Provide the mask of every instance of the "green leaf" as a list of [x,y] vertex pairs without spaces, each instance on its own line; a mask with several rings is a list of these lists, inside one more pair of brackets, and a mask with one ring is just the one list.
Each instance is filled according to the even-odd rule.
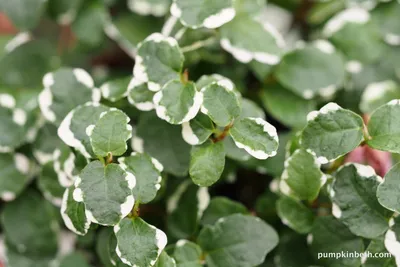
[[135,148],[134,149],[139,152],[145,152],[158,160],[164,167],[165,171],[177,176],[185,176],[187,173],[189,168],[190,154],[190,146],[182,139],[180,127],[171,125],[166,122],[159,119],[152,113],[145,113],[140,118],[137,127],[137,134],[140,139],[134,136],[133,144],[135,144],[136,140],[143,145]]
[[248,214],[247,208],[242,204],[238,202],[229,199],[225,197],[216,197],[212,198],[201,219],[201,225],[211,225],[215,224],[218,220],[220,218],[239,213],[242,214]]
[[[80,11],[77,17],[72,24],[71,28],[75,35],[78,40],[82,43],[89,46],[93,47],[97,47],[101,45],[104,41],[105,37],[104,30],[104,26],[106,18],[106,10],[104,6],[105,5],[93,4]],[[73,16],[68,17],[69,16],[61,16],[61,20],[65,19],[67,20],[73,18]],[[65,21],[59,21],[62,23]],[[68,2],[73,2],[72,0]],[[77,0],[78,2],[81,0]],[[73,14],[73,10],[71,13]]]
[[126,143],[132,136],[132,126],[128,124],[130,119],[125,113],[121,111],[116,109],[111,110],[101,114],[99,119],[95,125],[91,125],[86,128],[86,132],[90,139],[91,144],[94,152],[97,156],[101,157],[105,157],[110,154],[114,156],[119,156],[125,153],[127,149],[127,145]]
[[17,153],[15,154],[0,154],[0,198],[4,201],[11,201],[15,199],[23,190],[28,183],[30,179],[30,174],[29,176],[30,168],[30,163],[28,158],[22,154]]
[[74,253],[72,253],[64,257],[61,261],[59,266],[62,267],[89,267],[89,262],[88,264],[87,260],[83,254],[76,252]]
[[120,220],[130,213],[134,204],[134,198],[131,191],[135,186],[136,183],[135,178],[131,173],[125,171],[117,164],[111,163],[104,167],[100,161],[93,161],[87,165],[76,179],[75,184],[76,189],[74,190],[73,195],[74,200],[80,202],[84,202],[86,211],[86,215],[90,221],[99,224],[108,226],[117,224]]
[[191,153],[191,159],[190,163],[189,172],[191,178],[194,183],[200,186],[208,187],[217,182],[220,178],[224,169],[225,163],[225,152],[223,143],[221,142],[214,143],[209,141],[201,145],[193,147]]
[[265,120],[265,114],[264,110],[260,107],[254,102],[253,101],[246,98],[241,98],[241,103],[242,109],[241,113],[239,117],[241,118],[252,117],[261,118]]
[[394,99],[400,98],[400,87],[395,82],[391,80],[374,83],[369,84],[363,93],[361,98],[360,105],[360,110],[364,113],[371,113],[378,108],[383,105]]
[[139,110],[144,111],[149,111],[154,109],[155,107],[153,102],[154,92],[149,90],[147,84],[148,83],[142,82],[140,81],[135,78],[133,78],[130,82],[128,86],[128,101],[133,105]]
[[158,117],[172,124],[181,124],[189,121],[194,118],[197,114],[199,110],[202,103],[202,94],[198,92],[194,83],[192,82],[187,82],[186,84],[182,84],[179,80],[172,80],[167,83],[161,90],[155,94],[153,99]]
[[162,251],[165,247],[167,243],[167,237],[164,232],[147,223],[140,218],[132,218],[134,219],[125,218],[113,228],[118,241],[116,251],[122,262],[130,266],[144,267],[153,266],[156,262]]
[[208,116],[199,113],[197,116],[188,122],[184,122],[182,125],[182,137],[188,144],[193,145],[198,145],[202,144],[207,141],[207,140],[214,132],[215,128],[213,123]]
[[39,256],[34,257],[30,255],[24,253],[20,253],[11,245],[6,242],[5,247],[5,255],[7,266],[12,267],[41,267],[46,266],[44,267],[50,266],[52,259],[53,261],[52,257],[37,257]]
[[74,190],[74,186],[70,186],[72,187],[66,189],[63,195],[61,209],[61,215],[65,225],[68,229],[75,233],[79,235],[86,235],[89,229],[91,223],[87,217],[85,211],[85,204],[82,202],[78,202],[74,200],[73,195]]
[[233,160],[240,161],[247,161],[252,159],[251,155],[246,152],[246,151],[237,147],[234,141],[231,136],[226,136],[223,141],[226,154],[227,157]]
[[[192,242],[182,239],[181,238],[173,247],[172,251],[170,252],[169,252],[175,260],[176,262],[176,266],[179,267],[199,267],[203,266],[201,258],[202,256],[202,251],[200,247],[196,244]],[[167,251],[169,250],[167,247]]]
[[67,25],[74,21],[76,16],[84,1],[85,0],[49,0],[48,8],[49,8],[50,15],[56,19],[59,24],[63,25]]
[[104,98],[112,102],[115,102],[123,98],[127,95],[127,91],[130,80],[131,79],[126,77],[124,78],[114,79],[103,84],[100,88],[103,98]]
[[[276,70],[276,76],[280,83],[297,95],[309,100],[315,96],[330,97],[342,86],[345,76],[345,69],[344,62],[340,54],[337,52],[332,44],[325,40],[318,40],[302,48],[297,49],[285,55]],[[317,76],[314,75],[318,72]]]
[[342,253],[343,251],[356,252],[360,253],[364,252],[364,248],[363,239],[352,234],[345,225],[338,220],[331,216],[322,216],[317,218],[313,226],[312,232],[307,239],[313,253],[312,254],[318,262],[318,264],[323,264],[323,266],[335,266],[358,267],[361,265],[361,258],[354,257],[343,257],[339,258],[333,257],[323,257],[318,259],[318,253],[324,253],[319,255],[327,255],[330,253]]
[[316,156],[318,161],[322,164],[324,164],[334,160],[341,156],[342,156],[355,149],[363,140],[363,121],[361,117],[349,110],[343,109],[335,103],[328,103],[318,111],[311,112],[307,117],[308,123],[302,133],[300,141],[301,145],[309,152]]
[[266,1],[264,0],[259,0],[255,1],[251,0],[235,0],[234,2],[234,6],[237,14],[239,15],[243,14],[252,15],[259,15],[259,14],[263,9],[266,5]]
[[277,152],[279,142],[277,132],[274,126],[260,118],[240,118],[242,119],[236,120],[233,126],[230,130],[230,134],[234,141],[237,147],[245,150],[252,156],[258,159],[266,159],[275,156]]
[[161,17],[167,14],[169,11],[170,6],[172,1],[170,0],[129,0],[128,2],[128,6],[130,10],[140,15],[152,15],[157,17]]
[[201,91],[203,95],[203,103],[201,107],[201,112],[209,116],[218,126],[222,126],[224,127],[230,124],[234,119],[240,115],[241,111],[241,105],[239,101],[239,94],[234,91],[234,85],[229,79],[224,79],[210,84],[202,88]]
[[311,231],[314,220],[314,216],[311,210],[305,206],[301,203],[291,198],[287,197],[281,197],[276,204],[277,208],[277,212],[283,223],[297,232],[303,234],[308,233]]
[[271,65],[279,64],[283,50],[284,42],[282,37],[274,27],[266,22],[262,23],[252,17],[241,15],[243,16],[238,16],[220,29],[221,33],[221,44],[222,48],[230,53],[239,61],[243,63],[248,63],[254,60],[261,63]]
[[105,114],[104,112],[110,111],[110,108],[96,103],[89,102],[84,105],[79,106],[72,110],[68,114],[62,122],[58,129],[58,135],[63,142],[69,146],[74,148],[78,150],[81,154],[87,158],[96,158],[91,145],[90,138],[87,134],[86,129],[91,125],[95,125],[100,118],[101,114]]
[[299,96],[289,91],[281,86],[277,84],[273,86],[269,86],[262,90],[261,97],[262,102],[267,111],[276,119],[285,125],[289,127],[297,128],[301,128],[305,126],[307,122],[307,116],[309,112],[313,111],[316,107],[316,102],[312,100],[306,100]]
[[400,164],[395,164],[385,176],[382,183],[378,187],[377,192],[376,192],[379,203],[383,206],[388,209],[396,212],[400,212],[400,195],[399,197],[400,189]]
[[100,261],[104,266],[105,267],[110,267],[115,266],[112,262],[110,255],[110,251],[113,250],[115,253],[115,247],[113,248],[110,247],[110,241],[112,237],[116,240],[114,233],[112,228],[108,227],[103,227],[105,228],[100,229],[97,236],[96,241],[96,254],[98,257]]
[[14,25],[22,30],[26,30],[31,29],[35,27],[39,24],[40,19],[45,10],[46,6],[47,0],[16,0],[12,1],[2,0],[0,2],[0,10],[6,14],[8,18],[10,18]]
[[[385,247],[384,241],[384,237],[379,237],[379,238],[372,240],[369,244],[366,250],[366,253],[370,253],[373,255],[386,255],[386,257],[367,257],[363,267],[372,267],[379,266],[392,267],[396,267],[395,259],[390,254]],[[386,253],[384,254],[379,254],[381,253]]]
[[128,157],[119,158],[118,160],[122,168],[126,171],[134,175],[136,179],[136,184],[132,191],[135,200],[141,203],[148,203],[153,200],[156,196],[158,191],[161,187],[161,182],[162,180],[161,173],[164,167],[155,159],[146,154],[136,153],[134,152]]
[[209,267],[250,267],[258,265],[262,263],[267,255],[278,243],[278,236],[275,230],[270,226],[258,218],[246,215],[236,214],[219,219],[213,226],[206,226],[200,233],[198,239],[198,243],[206,254],[206,262]]
[[375,149],[387,151],[393,153],[400,153],[400,127],[398,122],[400,111],[400,100],[393,100],[388,103],[380,107],[372,113],[368,125],[368,131],[370,136],[370,140],[367,140],[367,144],[371,147]]
[[43,195],[46,199],[54,205],[60,207],[62,202],[62,199],[65,189],[59,182],[57,174],[53,166],[54,165],[51,161],[43,166],[40,175],[37,180],[37,184]]
[[[181,183],[167,201],[167,211],[169,215],[167,219],[168,232],[168,236],[177,240],[182,239],[188,239],[195,234],[198,228],[200,219],[210,200],[210,196],[206,187],[199,187],[193,184],[190,180]],[[185,220],[181,220],[184,216]]]
[[289,187],[289,192],[285,192],[281,186],[281,191],[285,193],[289,193],[289,195],[293,195],[302,200],[312,200],[316,199],[319,193],[320,189],[325,183],[327,179],[326,175],[320,170],[321,165],[312,154],[302,149],[297,149],[285,162],[285,169],[282,175],[282,179],[281,183],[283,183]]
[[163,251],[160,255],[157,261],[154,266],[155,267],[176,267],[176,261],[165,252]]
[[2,222],[4,234],[8,243],[14,247],[19,254],[35,255],[38,257],[54,257],[57,251],[57,234],[58,226],[53,208],[50,203],[41,198],[41,197],[36,191],[28,190],[16,200],[6,205],[2,214]]
[[356,164],[349,164],[339,169],[334,176],[335,178],[330,191],[332,202],[332,214],[341,221],[356,235],[371,239],[376,238],[384,233],[388,228],[387,219],[391,214],[379,204],[376,194],[378,186],[382,181],[382,178],[376,175],[374,170],[371,166]]
[[33,144],[33,154],[38,162],[43,165],[53,160],[54,160],[54,151],[65,146],[58,136],[57,133],[57,127],[51,124],[47,123],[38,131],[37,136]]
[[179,79],[179,74],[182,69],[184,57],[176,40],[171,37],[165,37],[159,33],[153,33],[138,45],[137,54],[135,59],[136,61],[133,72],[136,79],[142,82],[148,82],[148,88],[152,91],[158,91],[167,83],[172,80]]
[[90,101],[97,103],[100,101],[101,95],[100,91],[94,87],[94,82],[92,78],[85,70],[77,68],[76,69],[66,68],[62,68],[54,72],[48,73],[44,76],[43,81],[44,90],[39,94],[39,103],[41,111],[46,120],[57,125],[64,119],[71,110],[80,105]]
[[7,94],[0,94],[0,125],[1,129],[7,129],[7,131],[3,131],[3,133],[0,137],[0,152],[4,153],[11,152],[15,149],[22,145],[25,141],[26,137],[26,129],[24,126],[26,122],[27,116],[26,112],[20,109],[16,108],[14,110],[15,103],[15,99],[11,95]]
[[386,43],[390,45],[397,46],[399,45],[400,28],[397,22],[397,18],[400,11],[400,5],[397,1],[393,1],[386,4],[379,5],[377,8],[372,11],[372,20],[376,21],[380,28],[381,33]]
[[227,0],[215,1],[207,0],[200,3],[194,0],[174,0],[171,9],[171,14],[179,19],[184,26],[195,29],[203,27],[211,29],[217,28],[230,21],[234,18],[236,12],[233,6],[233,0]]

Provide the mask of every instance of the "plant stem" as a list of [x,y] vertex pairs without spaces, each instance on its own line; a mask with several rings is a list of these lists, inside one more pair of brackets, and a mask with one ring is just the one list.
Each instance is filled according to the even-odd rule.
[[233,125],[233,123],[230,123],[229,125],[225,127],[223,131],[216,136],[212,138],[212,140],[215,144],[216,143],[225,139],[225,138],[228,134],[230,129]]
[[181,50],[184,54],[185,53],[189,52],[194,51],[203,47],[205,47],[213,44],[217,41],[216,37],[212,36],[207,39],[199,41],[196,42],[192,44],[181,48]]

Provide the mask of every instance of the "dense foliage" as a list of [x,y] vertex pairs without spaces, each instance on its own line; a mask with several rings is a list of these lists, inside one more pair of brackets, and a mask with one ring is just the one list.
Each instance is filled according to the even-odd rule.
[[[400,114],[400,0],[281,0],[277,1],[249,0],[0,0],[0,175],[1,221],[0,264],[9,267],[86,267],[90,266],[177,267],[308,267],[312,266],[391,267],[400,266],[400,185]],[[361,256],[341,256],[345,253],[371,253]]]

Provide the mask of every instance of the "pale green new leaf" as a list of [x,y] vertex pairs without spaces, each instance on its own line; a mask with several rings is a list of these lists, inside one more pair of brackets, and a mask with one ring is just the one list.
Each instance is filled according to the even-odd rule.
[[80,202],[84,202],[87,216],[91,222],[107,226],[111,225],[115,225],[123,218],[130,213],[134,204],[134,198],[131,191],[134,187],[136,182],[135,177],[130,173],[125,171],[117,164],[112,163],[105,166],[99,161],[93,161],[87,165],[76,179],[75,184],[76,189],[74,190],[73,195],[74,200]]
[[314,220],[314,216],[311,210],[301,203],[291,198],[287,197],[282,197],[276,202],[277,213],[281,219],[283,223],[297,232],[303,234],[308,233],[311,231]]
[[25,156],[19,153],[13,154],[4,154],[0,153],[0,198],[4,201],[11,201],[15,199],[23,190],[29,181],[30,179],[29,170],[30,172],[30,164],[29,159]]
[[198,243],[206,254],[206,262],[209,267],[252,267],[261,264],[264,260],[266,256],[278,243],[278,235],[274,229],[260,219],[252,216],[237,214],[219,219],[213,226],[207,226],[203,228],[198,237]]
[[290,189],[290,195],[294,194],[293,195],[302,200],[314,200],[318,196],[320,189],[325,183],[327,178],[324,174],[320,169],[320,164],[312,154],[303,149],[298,149],[286,160],[285,165],[285,169],[282,175],[282,179],[287,185]]
[[127,149],[127,142],[132,136],[132,126],[128,124],[130,119],[125,113],[119,110],[115,109],[101,114],[99,119],[95,125],[88,126],[86,130],[87,135],[90,137],[90,141],[94,152],[98,157],[105,157],[110,154],[114,156],[119,156],[125,153]]
[[374,169],[369,166],[358,164],[349,164],[341,168],[334,176],[335,178],[330,191],[332,202],[332,212],[334,216],[345,224],[355,235],[371,239],[376,238],[384,233],[388,228],[388,218],[392,214],[380,205],[376,196],[378,185],[382,182],[382,178],[376,175]]
[[204,143],[213,133],[215,129],[214,125],[210,118],[203,114],[199,113],[196,117],[188,122],[184,122],[182,125],[182,137],[188,144],[193,145],[199,145]]
[[385,176],[382,183],[378,187],[377,192],[376,192],[379,203],[383,206],[388,209],[396,212],[400,212],[400,164],[396,164]]
[[297,95],[306,99],[310,99],[316,96],[331,97],[336,91],[343,84],[345,76],[345,68],[344,61],[339,53],[337,52],[332,44],[325,40],[318,40],[313,43],[303,48],[297,49],[285,55],[276,70],[276,76],[280,83]]
[[308,123],[302,133],[300,141],[301,145],[309,152],[316,156],[318,161],[322,164],[324,164],[334,160],[341,156],[342,156],[355,149],[363,140],[363,121],[361,117],[349,110],[344,109],[334,103],[328,103],[318,111],[311,112],[307,117]]
[[179,19],[184,26],[195,29],[203,27],[212,29],[217,28],[230,21],[233,19],[236,13],[233,7],[233,0],[223,0],[217,1],[209,0],[201,1],[201,2],[194,0],[174,0],[171,9],[171,14]]
[[119,224],[114,227],[114,230],[117,240],[116,254],[117,253],[122,262],[130,266],[143,267],[153,266],[157,260],[167,243],[167,237],[164,232],[149,224],[148,224],[140,218],[124,218]]
[[191,153],[191,159],[190,163],[189,172],[191,178],[193,182],[199,186],[209,187],[213,184],[218,181],[221,176],[225,166],[225,151],[223,142],[212,143],[212,141],[208,141],[201,145],[193,147]]
[[225,197],[216,197],[212,198],[201,219],[201,225],[211,225],[215,224],[218,220],[220,218],[239,213],[244,214],[250,213],[249,212],[246,207],[242,204],[238,202],[229,199]]
[[385,105],[380,107],[372,113],[371,117],[368,124],[368,131],[370,136],[370,140],[366,140],[369,146],[375,149],[387,151],[393,153],[400,153],[400,100],[393,100]]
[[239,99],[239,94],[234,91],[234,87],[233,83],[226,79],[214,82],[202,88],[201,91],[203,95],[203,103],[201,108],[201,112],[207,115],[219,126],[225,127],[231,123],[236,118],[240,115],[241,111],[241,105]]
[[194,118],[197,114],[199,110],[202,103],[202,94],[198,92],[194,83],[192,82],[188,82],[184,84],[177,80],[173,80],[164,85],[161,91],[160,91],[155,94],[153,99],[158,117],[172,124],[181,124],[190,120]]
[[135,59],[136,61],[133,72],[134,72],[134,77],[139,81],[148,83],[148,88],[152,91],[158,91],[168,82],[172,80],[179,79],[179,74],[183,65],[184,57],[176,40],[171,37],[165,37],[159,33],[153,33],[138,45],[137,54]]
[[148,203],[153,200],[156,196],[158,191],[161,187],[161,179],[162,181],[161,173],[164,167],[155,159],[146,154],[137,153],[133,152],[130,157],[119,158],[118,160],[122,168],[131,173],[135,176],[136,180],[136,184],[132,191],[135,200],[141,203]]
[[235,143],[237,147],[245,150],[252,156],[258,159],[266,159],[272,157],[276,155],[279,143],[278,138],[277,132],[274,126],[260,118],[242,118],[235,121],[234,125],[230,130],[230,134]]
[[82,202],[78,202],[74,200],[73,196],[73,192],[76,187],[72,186],[66,189],[63,195],[61,209],[61,215],[65,225],[68,229],[75,233],[79,235],[85,235],[88,231],[91,223],[87,217],[85,211],[85,204]]

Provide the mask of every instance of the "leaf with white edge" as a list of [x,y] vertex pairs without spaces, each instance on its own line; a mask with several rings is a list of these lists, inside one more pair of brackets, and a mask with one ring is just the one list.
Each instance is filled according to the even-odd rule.
[[198,145],[202,144],[207,141],[207,140],[213,133],[215,129],[213,122],[211,121],[209,117],[203,114],[199,113],[197,116],[188,122],[184,122],[182,125],[182,137],[188,144],[193,145]]
[[241,98],[241,107],[242,107],[240,116],[238,117],[242,118],[251,117],[261,118],[265,120],[266,118],[264,110],[254,102],[253,101],[246,98]]
[[111,225],[115,225],[123,218],[131,212],[135,201],[131,191],[135,187],[136,181],[134,176],[130,173],[125,171],[117,164],[112,163],[105,166],[99,161],[93,161],[84,168],[75,182],[75,189],[73,193],[74,200],[80,202],[84,202],[86,210],[86,215],[91,222],[107,226]]
[[0,2],[0,8],[7,16],[13,23],[13,25],[22,30],[26,30],[31,29],[35,27],[39,24],[40,19],[46,8],[47,0],[16,0],[12,1],[2,0]]
[[162,180],[161,173],[164,167],[155,159],[146,154],[136,153],[134,152],[128,157],[119,158],[118,160],[122,168],[126,171],[134,175],[136,180],[136,184],[132,191],[135,201],[139,201],[141,203],[148,203],[153,200],[156,196],[158,191],[161,187],[161,182]]
[[303,234],[308,233],[311,231],[314,220],[314,216],[311,210],[301,203],[291,198],[287,197],[282,197],[276,202],[277,213],[281,219],[283,224],[284,224],[291,228],[297,232]]
[[38,131],[37,136],[33,144],[32,143],[33,149],[33,154],[35,158],[39,163],[43,165],[49,162],[54,160],[54,151],[57,149],[65,146],[62,140],[58,137],[57,132],[57,127],[51,124],[47,123]]
[[392,267],[396,267],[395,258],[389,253],[385,247],[384,239],[384,235],[380,237],[372,240],[369,244],[366,250],[366,253],[370,253],[373,255],[385,255],[382,257],[363,257],[362,259],[363,267],[374,267],[379,266]]
[[57,125],[61,123],[70,111],[79,105],[83,104],[90,101],[97,103],[100,101],[101,95],[100,89],[94,88],[94,82],[92,78],[85,70],[77,68],[76,69],[66,68],[62,68],[54,72],[48,73],[43,77],[43,83],[44,89],[40,94],[38,98],[40,108],[42,113],[46,120]]
[[267,111],[276,119],[280,122],[289,127],[300,128],[304,127],[307,122],[307,116],[309,112],[315,110],[316,106],[316,102],[313,100],[307,100],[293,93],[280,85],[276,84],[276,85],[267,87],[262,90],[261,97],[262,102]]
[[247,208],[242,204],[238,202],[229,199],[225,197],[216,197],[212,198],[201,219],[201,225],[211,225],[215,224],[218,220],[220,218],[239,213],[242,214],[248,214],[249,212]]
[[287,54],[283,57],[276,71],[276,76],[280,83],[297,95],[306,99],[310,99],[316,96],[321,96],[327,98],[332,97],[335,93],[343,84],[345,76],[345,69],[344,60],[331,43],[325,40],[318,40],[302,48],[298,48]]
[[147,223],[140,218],[134,218],[132,219],[126,218],[113,228],[117,239],[117,244],[116,251],[122,262],[130,266],[141,267],[154,266],[157,260],[167,243],[167,237],[164,232]]
[[144,113],[140,118],[137,127],[137,137],[133,138],[141,138],[142,148],[141,146],[142,151],[136,151],[141,152],[145,152],[159,161],[164,166],[164,170],[168,173],[170,173],[176,176],[185,176],[189,170],[190,152],[191,147],[182,139],[180,127],[172,125],[160,119],[153,113]]
[[373,112],[368,123],[368,132],[371,138],[366,142],[369,146],[375,149],[386,151],[393,153],[400,153],[400,126],[399,122],[400,118],[400,100],[393,100],[388,103],[380,107]]
[[193,0],[174,0],[170,10],[172,15],[180,19],[181,22],[184,26],[195,29],[203,27],[211,29],[217,28],[230,21],[234,18],[236,13],[233,7],[233,0],[223,0],[217,1],[207,0],[200,2]]
[[189,121],[195,117],[200,109],[203,99],[202,93],[197,91],[195,84],[192,82],[187,82],[185,85],[178,80],[172,80],[166,84],[160,91],[155,94],[153,99],[158,117],[172,124],[181,124]]
[[252,159],[252,156],[243,149],[237,147],[234,141],[231,136],[226,136],[223,141],[226,154],[227,157],[234,160],[239,161],[243,161],[241,162],[247,161]]
[[0,153],[10,152],[17,148],[23,144],[25,140],[26,130],[24,124],[19,123],[25,121],[26,116],[26,112],[19,113],[18,110],[20,109],[12,109],[15,105],[15,99],[11,95],[5,94],[0,94],[0,125],[1,129],[8,129],[3,131],[0,137]]
[[212,267],[250,267],[258,265],[262,263],[269,252],[278,245],[278,235],[274,229],[259,218],[247,215],[235,214],[220,219],[212,226],[207,226],[203,228],[198,237],[198,243],[205,252],[207,266]]
[[390,229],[386,232],[384,240],[384,243],[387,250],[388,251],[394,256],[397,266],[399,266],[400,264],[400,217],[396,216],[398,217],[391,218],[389,222]]
[[400,12],[400,3],[395,1],[388,2],[388,3],[380,5],[372,11],[372,20],[376,21],[379,26],[384,39],[387,44],[394,46],[400,45],[400,28],[398,22],[398,15]]
[[0,198],[4,201],[11,201],[15,199],[23,190],[28,183],[30,179],[30,174],[29,176],[30,168],[30,164],[29,159],[25,156],[19,153],[13,154],[0,154]]
[[362,94],[360,104],[360,109],[363,113],[367,113],[369,114],[381,106],[387,103],[393,99],[400,99],[400,86],[395,83],[394,81],[390,80],[379,82],[369,84]]
[[[167,212],[170,214],[167,219],[168,232],[168,236],[175,239],[187,239],[194,235],[198,228],[199,221],[204,211],[210,203],[210,197],[206,187],[199,187],[193,184],[190,180],[187,180],[181,183],[167,201]],[[181,220],[183,216],[186,220]]]
[[208,141],[201,145],[197,146],[193,146],[191,153],[191,159],[190,163],[189,172],[191,178],[194,183],[200,186],[208,187],[217,182],[220,178],[224,169],[225,165],[225,153],[224,146],[223,142],[212,143],[212,141]]
[[54,257],[57,251],[57,233],[58,229],[57,218],[52,205],[41,197],[40,194],[32,190],[26,190],[23,195],[12,202],[7,204],[4,209],[2,215],[2,223],[4,234],[8,243],[14,247],[18,253],[23,253],[45,257]]
[[320,189],[325,183],[327,179],[326,175],[320,170],[321,165],[312,154],[303,149],[297,149],[285,162],[285,169],[282,175],[282,179],[284,182],[290,189],[290,193],[302,200],[312,200],[316,199],[319,193]]
[[379,29],[374,24],[370,22],[370,13],[366,10],[359,7],[351,7],[338,13],[327,22],[323,30],[323,35],[331,41],[337,49],[342,51],[348,59],[369,63],[379,59],[383,52],[385,45],[379,32]]
[[132,126],[128,124],[130,119],[125,113],[117,109],[113,109],[109,111],[101,114],[99,119],[95,125],[91,125],[86,128],[86,134],[90,137],[90,141],[93,149],[94,154],[100,157],[105,157],[110,154],[114,156],[119,156],[125,153],[127,149],[127,142],[132,136]]
[[155,267],[177,267],[175,259],[174,259],[168,255],[164,250],[160,255],[157,261],[154,266]]
[[339,169],[334,175],[335,178],[331,186],[330,193],[332,201],[332,214],[341,221],[356,235],[371,239],[376,238],[384,233],[388,228],[387,219],[392,214],[380,205],[376,196],[378,185],[382,182],[382,178],[377,175],[372,167],[355,163],[346,165]]
[[138,109],[138,110],[143,111],[149,111],[154,109],[155,107],[153,101],[153,99],[155,92],[149,90],[147,84],[147,83],[140,81],[135,78],[133,78],[130,82],[128,86],[128,101]]
[[63,147],[55,149],[54,153],[53,154],[53,166],[54,170],[57,174],[60,185],[64,187],[68,187],[72,185],[75,179],[75,158],[76,160],[75,154],[71,151],[69,147],[63,146]]
[[334,103],[328,103],[318,111],[310,112],[307,117],[308,123],[302,133],[300,141],[301,145],[309,152],[317,157],[318,162],[325,164],[338,158],[355,149],[363,140],[363,121],[361,117],[353,112],[342,108],[338,105]]
[[253,60],[262,63],[270,65],[277,65],[280,61],[284,46],[285,45],[282,37],[278,31],[271,25],[266,22],[260,22],[249,16],[238,16],[220,29],[221,33],[221,41],[220,41],[222,48],[230,53],[239,61],[243,63],[249,63]]
[[230,130],[230,134],[234,141],[237,147],[245,150],[252,156],[258,159],[262,160],[276,155],[279,143],[277,132],[275,127],[267,122],[260,118],[242,118],[235,121],[234,125]]
[[311,234],[307,238],[309,244],[311,248],[312,254],[317,261],[324,266],[335,266],[358,267],[361,265],[361,257],[353,257],[331,258],[329,257],[317,258],[318,253],[341,253],[344,251],[348,251],[361,253],[364,252],[364,248],[363,239],[352,234],[346,226],[332,216],[322,216],[316,218]]
[[89,229],[91,223],[87,217],[85,211],[85,204],[82,202],[78,202],[74,200],[73,195],[74,190],[74,186],[70,186],[72,187],[66,189],[63,195],[61,208],[60,212],[65,225],[67,228],[76,234],[81,235],[86,235]]
[[142,82],[147,82],[149,90],[154,91],[158,91],[168,82],[172,80],[179,79],[179,75],[182,69],[184,57],[176,40],[171,37],[165,37],[159,33],[153,33],[142,42],[138,46],[135,65],[133,70],[135,79]]
[[376,192],[379,203],[386,208],[393,211],[400,213],[400,164],[395,164],[385,176],[382,183],[378,187],[377,192]]
[[78,150],[81,154],[87,158],[96,158],[91,145],[90,138],[87,134],[86,129],[91,125],[95,125],[103,113],[110,110],[110,108],[96,103],[89,102],[84,105],[79,106],[72,110],[68,114],[62,122],[58,129],[58,135],[63,142],[69,146],[74,148]]
[[[232,81],[229,79],[219,74],[213,74],[211,75],[203,75],[197,80],[196,85],[197,89],[200,91],[207,86],[215,82],[216,82],[223,80],[227,80],[224,82],[222,82],[230,87],[235,87]],[[228,85],[231,84],[233,85]]]
[[196,244],[187,240],[182,239],[177,241],[176,245],[171,246],[171,248],[167,247],[166,251],[167,250],[171,256],[175,259],[177,267],[199,267],[203,266],[201,256],[202,258],[202,251],[200,247]]
[[60,185],[57,174],[54,169],[52,162],[49,162],[43,166],[40,174],[37,180],[37,184],[42,193],[45,198],[55,206],[60,207],[62,203],[62,199],[65,189],[64,187]]
[[132,11],[140,15],[146,16],[148,15],[152,15],[157,17],[161,17],[167,14],[169,11],[170,6],[172,1],[170,0],[129,0],[128,3],[128,8]]
[[202,88],[201,91],[203,95],[203,102],[201,108],[201,112],[207,115],[219,126],[225,127],[231,123],[236,118],[240,115],[241,111],[241,104],[239,100],[240,96],[238,92],[234,91],[235,90],[234,85],[230,80],[226,79],[225,80],[221,80],[212,83],[207,86]]
[[117,239],[113,231],[109,237],[107,250],[108,249],[107,253],[108,257],[112,264],[112,266],[122,267],[126,267],[130,265],[128,265],[122,262],[122,261],[117,253],[116,249],[117,247]]
[[128,94],[127,90],[130,80],[130,78],[126,77],[124,78],[114,79],[103,84],[100,88],[102,95],[102,97],[112,102],[115,102],[123,98]]

